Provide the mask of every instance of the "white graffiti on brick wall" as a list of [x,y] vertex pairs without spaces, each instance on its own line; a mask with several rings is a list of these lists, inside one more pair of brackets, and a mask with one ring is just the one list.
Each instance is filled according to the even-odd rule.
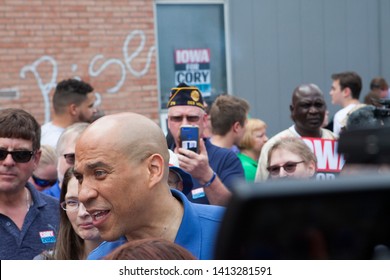
[[103,55],[99,54],[94,57],[89,65],[89,75],[93,77],[97,77],[100,76],[105,69],[112,64],[117,64],[121,69],[121,74],[118,81],[115,86],[108,89],[107,88],[107,93],[115,93],[119,91],[125,81],[126,77],[126,70],[124,65],[123,62],[118,59],[114,59],[112,58],[105,61],[98,70],[95,71],[94,68],[95,63],[99,60],[104,59]]
[[[135,31],[128,35],[123,46],[123,50],[124,60],[128,70],[130,71],[130,73],[137,77],[140,77],[146,74],[149,69],[152,58],[152,56],[155,50],[155,46],[152,46],[149,50],[146,63],[144,69],[140,71],[137,71],[132,68],[131,63],[134,58],[138,56],[139,53],[143,50],[145,43],[145,36],[143,32],[141,31]],[[138,47],[135,52],[133,52],[129,57],[128,52],[128,46],[131,41],[136,35],[140,36],[141,37],[141,41],[139,46]]]
[[[119,67],[120,71],[118,78],[113,86],[105,90],[105,92],[110,94],[117,93],[123,85],[126,79],[127,72],[136,77],[142,77],[149,71],[153,55],[155,51],[155,46],[151,46],[148,51],[146,61],[144,67],[138,71],[133,68],[132,61],[144,50],[146,38],[144,32],[140,30],[136,30],[129,33],[124,42],[122,50],[123,54],[123,60],[116,58],[111,58],[105,59],[104,55],[100,54],[95,55],[91,60],[88,66],[88,74],[92,77],[98,77],[103,75],[107,67],[111,66],[115,66]],[[58,74],[58,63],[53,57],[44,55],[29,65],[23,67],[20,72],[20,77],[26,79],[26,72],[32,72],[37,82],[39,88],[43,97],[45,114],[45,122],[50,121],[50,100],[49,95],[52,89],[55,88]],[[50,63],[52,67],[50,82],[44,83],[41,76],[43,74],[47,75],[49,73],[40,73],[38,69],[42,63]],[[135,51],[129,54],[129,44],[137,35],[140,39],[140,42]],[[71,72],[76,72],[78,68],[77,64],[71,64]],[[102,101],[101,95],[97,92],[96,94],[100,104]],[[80,77],[76,76],[74,77],[80,79]]]
[[[25,66],[21,69],[20,73],[20,77],[24,79],[26,78],[26,72],[32,72],[37,80],[38,86],[40,90],[43,97],[44,102],[45,118],[45,122],[48,122],[50,119],[50,101],[49,96],[51,89],[55,87],[57,78],[58,72],[57,62],[52,57],[48,56],[43,56],[37,60],[30,65]],[[51,78],[49,82],[45,83],[43,81],[40,74],[37,70],[41,63],[49,63],[52,67]]]

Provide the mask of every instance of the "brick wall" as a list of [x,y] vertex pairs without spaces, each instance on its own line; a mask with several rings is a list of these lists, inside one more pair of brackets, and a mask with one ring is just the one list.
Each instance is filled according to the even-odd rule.
[[153,4],[153,0],[113,0],[109,1],[101,0],[31,0],[27,1],[17,0],[3,0],[0,9],[0,108],[13,107],[22,108],[33,114],[39,122],[43,123],[51,118],[52,110],[51,100],[56,82],[73,77],[78,77],[90,83],[101,98],[101,108],[108,114],[123,111],[138,112],[158,121],[158,99]]

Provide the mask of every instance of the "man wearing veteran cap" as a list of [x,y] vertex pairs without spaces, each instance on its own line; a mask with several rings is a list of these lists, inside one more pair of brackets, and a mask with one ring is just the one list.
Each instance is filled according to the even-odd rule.
[[[207,120],[207,115],[204,109],[204,104],[202,95],[198,88],[181,83],[176,88],[172,88],[170,97],[168,103],[168,127],[174,139],[174,143],[169,148],[175,152],[178,156],[180,167],[192,175],[194,187],[187,196],[190,200],[196,203],[219,205],[226,205],[231,195],[230,189],[236,180],[244,178],[244,172],[241,164],[238,158],[232,151],[215,146],[207,138],[203,138],[203,133]],[[199,153],[180,148],[180,127],[183,125],[195,125],[199,127],[199,134],[201,138],[199,142]]]

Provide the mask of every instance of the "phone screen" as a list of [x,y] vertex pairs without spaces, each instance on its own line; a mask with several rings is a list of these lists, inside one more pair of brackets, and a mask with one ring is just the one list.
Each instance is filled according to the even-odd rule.
[[180,129],[180,135],[181,147],[185,149],[193,151],[197,153],[198,153],[199,149],[199,144],[198,146],[199,140],[199,130],[198,126],[182,126]]

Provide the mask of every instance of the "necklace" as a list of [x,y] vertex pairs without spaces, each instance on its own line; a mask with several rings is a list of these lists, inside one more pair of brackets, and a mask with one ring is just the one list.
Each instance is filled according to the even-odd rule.
[[30,208],[30,203],[29,192],[27,188],[25,189],[26,191],[26,197],[27,211],[28,212]]

